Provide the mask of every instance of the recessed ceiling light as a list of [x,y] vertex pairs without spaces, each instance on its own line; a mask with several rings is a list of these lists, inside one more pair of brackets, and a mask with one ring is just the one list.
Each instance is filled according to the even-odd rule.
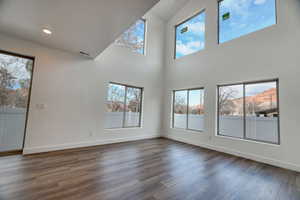
[[52,33],[52,31],[46,28],[44,28],[43,31],[45,34],[51,35]]

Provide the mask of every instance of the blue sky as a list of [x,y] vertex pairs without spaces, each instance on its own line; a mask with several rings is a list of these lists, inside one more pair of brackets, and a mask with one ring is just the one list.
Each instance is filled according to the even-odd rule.
[[181,91],[176,91],[175,94],[175,98],[185,99],[184,100],[184,104],[187,104],[187,90],[183,90]]
[[204,90],[190,90],[189,95],[189,106],[194,106],[199,105],[205,103],[203,102],[204,100],[203,101],[204,94]]
[[110,83],[109,85],[108,92],[108,96],[107,100],[110,101],[121,101],[123,102],[125,98],[125,86],[114,84]]
[[256,95],[263,92],[273,88],[276,88],[276,82],[268,82],[266,83],[250,84],[246,85],[245,88],[246,93],[245,95],[247,96],[251,96]]
[[[189,106],[194,106],[199,105],[204,103],[204,90],[190,90],[189,93]],[[185,100],[185,106],[187,103],[187,97],[188,91],[186,90],[182,90],[184,91],[176,91],[175,96],[175,98],[180,98]]]
[[[252,84],[246,84],[245,87],[245,96],[254,96],[258,94],[262,93],[270,89],[275,88],[277,87],[277,83],[275,81],[273,82],[258,83]],[[243,96],[243,85],[241,84],[237,85],[227,86],[222,87],[223,92],[227,92],[234,91],[233,96],[234,94],[234,97],[229,99],[233,99],[242,98]]]
[[[176,58],[179,58],[186,55],[194,53],[205,48],[205,12],[202,12],[197,15],[184,23],[176,27]],[[187,27],[187,31],[186,32],[182,32],[182,30]]]
[[[134,26],[135,26],[135,30],[134,28],[135,32],[133,33],[135,33],[138,39],[138,42],[144,42],[145,36],[145,24],[143,20],[138,20]],[[138,53],[143,54],[144,54],[144,48],[139,48],[137,51]]]
[[[219,42],[222,43],[233,39],[250,33],[267,27],[276,24],[276,11],[275,0],[222,0],[219,5]],[[223,20],[223,15],[230,12],[230,18],[226,20]]]

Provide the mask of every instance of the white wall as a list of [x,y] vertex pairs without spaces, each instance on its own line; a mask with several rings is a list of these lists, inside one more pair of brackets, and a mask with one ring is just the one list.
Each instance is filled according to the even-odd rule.
[[[146,56],[136,54],[125,48],[119,47],[112,45],[96,60],[87,59],[82,56],[44,47],[36,44],[2,35],[0,35],[0,48],[4,50],[32,56],[36,57],[29,117],[24,152],[29,153],[84,146],[155,137],[161,132],[161,119],[162,93],[161,89],[162,81],[162,77],[161,70],[162,66],[163,44],[163,22],[154,16],[147,15],[147,39]],[[142,128],[128,129],[104,130],[105,102],[107,94],[107,88],[109,81],[124,83],[141,87],[144,87]]]
[[[300,83],[299,75],[300,71],[299,63],[300,35],[300,0],[278,0],[278,24],[268,28],[234,40],[220,45],[217,44],[217,0],[190,0],[168,23],[166,34],[165,88],[165,93],[168,94],[165,98],[164,121],[164,135],[167,137],[193,144],[231,153],[289,168],[300,170],[300,139],[299,126],[300,122],[299,111],[300,93],[298,87]],[[280,90],[280,117],[281,145],[279,146],[216,136],[216,85],[220,84],[269,79],[272,78],[279,78]],[[205,87],[205,131],[202,133],[172,129],[170,128],[171,114],[171,91],[175,89],[190,88]],[[189,17],[204,8],[206,9],[206,48],[202,51],[182,58],[177,60],[173,60],[174,48],[174,25]]]

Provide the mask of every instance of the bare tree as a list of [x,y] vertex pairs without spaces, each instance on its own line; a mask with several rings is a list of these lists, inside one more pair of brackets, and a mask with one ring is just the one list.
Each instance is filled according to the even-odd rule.
[[203,105],[199,104],[197,105],[196,105],[192,107],[189,106],[189,114],[200,115],[204,114],[204,112]]
[[179,95],[175,97],[174,106],[174,113],[179,114],[183,114],[187,113],[187,107],[186,98],[182,96],[179,96]]
[[[107,106],[107,109],[111,112],[120,112],[124,109],[124,105],[125,93],[125,87],[121,86],[110,85],[109,90]],[[123,88],[120,88],[121,87]]]
[[0,106],[18,107],[25,108],[27,107],[27,103],[28,99],[30,84],[32,68],[32,60],[30,60],[13,56],[5,55],[2,54],[0,58]]
[[144,45],[144,39],[139,38],[139,37],[137,34],[137,28],[140,23],[145,23],[140,20],[139,20],[119,37],[115,42],[117,44],[121,46],[123,46],[131,49],[136,52],[137,52],[143,49]]
[[227,115],[232,114],[236,107],[235,103],[232,101],[235,99],[237,99],[236,96],[238,92],[238,91],[235,90],[231,88],[227,87],[228,88],[220,87],[219,90],[219,111],[221,115]]
[[129,88],[127,92],[128,94],[130,91],[130,97],[132,98],[128,99],[127,105],[128,103],[128,108],[127,106],[128,111],[133,112],[140,112],[140,103],[141,93],[141,89],[135,88]]
[[[123,86],[111,85],[109,88],[109,92],[108,96],[107,107],[110,112],[122,112],[125,108],[127,112],[140,112],[141,89],[137,88],[135,88],[127,87],[126,97],[125,96],[125,86]],[[124,105],[125,99],[126,98],[126,105]]]
[[8,70],[2,67],[0,67],[0,106],[5,106],[9,105],[9,99],[11,89],[9,88],[12,88],[14,84],[16,78],[9,73]]

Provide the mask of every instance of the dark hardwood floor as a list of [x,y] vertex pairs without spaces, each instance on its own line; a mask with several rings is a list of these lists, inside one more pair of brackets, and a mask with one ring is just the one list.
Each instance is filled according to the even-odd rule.
[[133,200],[150,199],[148,200],[170,199],[187,200],[192,199],[215,200],[254,200],[258,199],[265,200],[300,200],[300,177],[299,173],[267,165],[221,153],[165,139],[154,139],[93,147],[27,156],[16,156],[0,157],[0,200],[7,200],[82,200],[98,200],[111,199],[120,200],[124,199]]

